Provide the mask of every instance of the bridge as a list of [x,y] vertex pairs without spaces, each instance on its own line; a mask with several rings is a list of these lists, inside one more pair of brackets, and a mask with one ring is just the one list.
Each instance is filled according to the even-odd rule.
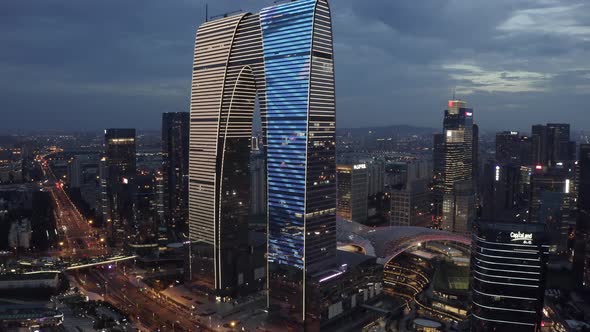
[[369,227],[356,222],[338,218],[337,223],[337,234],[338,248],[346,250],[357,250],[367,255],[377,257],[377,261],[383,265],[406,250],[424,243],[434,241],[443,242],[447,241],[459,243],[469,246],[471,245],[471,239],[463,235],[440,230],[432,229],[423,227],[403,226]]

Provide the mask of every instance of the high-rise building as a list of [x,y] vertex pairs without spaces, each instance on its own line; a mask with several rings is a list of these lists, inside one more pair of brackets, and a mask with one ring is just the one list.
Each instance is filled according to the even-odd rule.
[[519,133],[516,131],[504,131],[496,133],[496,147],[495,158],[497,163],[501,165],[513,164],[514,165],[520,165],[521,161],[520,141],[521,141]]
[[383,160],[375,159],[366,162],[368,175],[368,195],[371,196],[375,195],[384,191],[385,183],[385,163]]
[[547,149],[548,153],[548,159],[551,166],[555,166],[559,163],[569,162],[574,160],[575,158],[571,158],[570,143],[570,124],[555,124],[547,123],[548,139],[548,145]]
[[189,219],[191,240],[201,249],[202,264],[212,263],[212,287],[219,293],[229,294],[244,283],[247,266],[241,266],[240,251],[246,250],[250,181],[248,166],[252,133],[252,120],[257,96],[262,118],[262,130],[267,151],[268,205],[268,304],[271,311],[298,323],[314,321],[317,316],[314,286],[320,282],[314,276],[334,266],[336,250],[336,228],[335,101],[331,19],[327,0],[302,0],[297,2],[283,3],[263,9],[259,15],[240,14],[205,23],[197,30],[191,103],[191,140],[189,158]]
[[187,233],[188,229],[187,225],[188,213],[188,164],[189,142],[189,112],[170,112],[168,113],[163,113],[162,122],[162,169],[164,184],[164,220],[168,231],[172,234],[183,233]]
[[436,224],[440,224],[442,220],[442,211],[444,191],[444,179],[445,157],[445,152],[444,148],[445,138],[444,134],[439,133],[433,135],[433,199],[432,197],[433,205],[432,213]]
[[548,252],[547,235],[544,224],[513,223],[483,220],[479,220],[474,228],[472,239],[471,262],[470,266],[471,272],[470,284],[472,299],[471,331],[528,331],[535,332],[540,331],[545,288],[545,276]]
[[511,221],[522,220],[528,217],[525,212],[529,205],[525,206],[521,192],[521,167],[512,164],[502,165],[489,161],[484,167],[481,192],[482,194],[482,218],[490,220],[504,220]]
[[535,223],[540,223],[545,224],[550,232],[550,249],[551,253],[560,254],[565,254],[570,247],[569,236],[575,227],[575,223],[573,210],[575,202],[574,183],[574,173],[563,169],[545,169],[535,170],[531,178],[531,193],[529,211],[529,221]]
[[578,207],[575,238],[574,257],[574,263],[573,267],[577,285],[579,287],[590,287],[590,144],[581,144],[578,164],[579,169],[578,182],[578,192],[577,207]]
[[532,150],[533,161],[537,164],[553,167],[566,165],[570,165],[575,159],[575,142],[570,141],[570,124],[548,124],[546,125],[534,125],[532,128]]
[[149,245],[155,246],[157,238],[157,191],[154,173],[147,170],[139,170],[135,178],[135,183],[136,189],[133,196],[133,202],[134,220],[131,228],[132,232],[127,235],[131,245],[135,245],[138,247]]
[[444,183],[442,228],[453,232],[464,233],[469,233],[471,223],[475,217],[474,159],[473,110],[468,108],[465,101],[457,100],[450,100],[446,111],[443,124],[445,141],[444,146]]
[[135,129],[105,129],[105,153],[101,161],[100,174],[101,178],[102,218],[110,233],[110,241],[116,245],[123,245],[126,235],[130,233],[133,220],[133,207],[132,202],[134,189],[134,180],[136,172],[136,136]]
[[547,158],[547,142],[548,138],[547,127],[543,125],[533,125],[531,137],[532,141],[532,160],[534,164],[542,165],[546,165],[548,161]]
[[368,209],[368,176],[366,163],[359,164],[337,165],[337,172],[338,198],[337,214],[344,219],[362,223],[366,221]]
[[479,126],[475,123],[473,123],[472,132],[472,174],[474,186],[478,183],[479,175],[480,171],[479,146]]
[[422,178],[408,182],[400,188],[395,188],[390,191],[391,198],[390,223],[393,226],[416,226],[427,227],[431,226],[430,201],[430,192],[427,179]]
[[327,0],[303,0],[285,3],[263,9],[260,15],[262,29],[267,88],[267,104],[268,138],[267,142],[269,221],[268,239],[269,309],[293,321],[309,325],[318,320],[319,306],[323,305],[316,300],[314,287],[322,280],[314,277],[327,269],[334,267],[336,256],[336,212],[335,91],[331,16]]
[[262,118],[263,132],[266,126],[266,91],[260,21],[258,15],[243,13],[207,22],[201,25],[197,31],[193,67],[190,112],[189,187],[189,234],[197,249],[193,259],[196,265],[191,271],[200,280],[221,296],[232,296],[246,283],[249,267],[244,265],[245,259],[241,259],[243,254],[248,251],[248,215],[250,204],[250,181],[249,164],[251,145],[253,117],[257,96]]

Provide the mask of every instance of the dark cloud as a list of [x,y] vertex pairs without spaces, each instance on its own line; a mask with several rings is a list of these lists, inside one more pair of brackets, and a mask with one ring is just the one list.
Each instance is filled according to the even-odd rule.
[[[336,57],[338,126],[353,126],[391,124],[411,124],[440,127],[445,101],[454,89],[476,109],[476,118],[483,128],[498,129],[506,126],[502,116],[511,116],[510,124],[516,129],[528,128],[531,123],[550,121],[571,122],[581,128],[590,126],[590,118],[586,116],[590,87],[590,5],[582,1],[558,0],[432,0],[408,1],[371,0],[332,0]],[[156,1],[152,0],[52,0],[7,1],[0,3],[0,92],[1,128],[69,128],[92,129],[117,126],[132,126],[140,128],[158,128],[161,111],[188,109],[195,28],[204,20],[205,0]],[[273,2],[256,0],[209,0],[209,14],[214,15],[235,10],[254,11]]]

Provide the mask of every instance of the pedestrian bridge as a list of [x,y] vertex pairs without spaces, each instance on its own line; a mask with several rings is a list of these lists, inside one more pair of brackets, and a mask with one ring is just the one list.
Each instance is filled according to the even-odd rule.
[[471,246],[471,239],[463,235],[440,230],[432,229],[423,227],[403,226],[369,227],[356,222],[338,218],[337,223],[337,234],[338,248],[346,250],[352,249],[362,252],[367,255],[377,257],[377,261],[382,264],[386,263],[403,252],[422,243],[434,241],[444,242],[448,241]]
[[64,269],[68,271],[80,269],[96,266],[121,262],[137,258],[137,255],[130,255],[126,256],[121,255],[100,259],[95,260],[85,263],[75,263]]

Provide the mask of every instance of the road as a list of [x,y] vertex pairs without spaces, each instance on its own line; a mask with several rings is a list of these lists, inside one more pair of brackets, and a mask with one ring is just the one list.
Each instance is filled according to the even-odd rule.
[[89,221],[84,218],[75,205],[64,190],[62,185],[46,162],[43,162],[43,170],[46,180],[46,189],[50,191],[52,199],[54,203],[55,213],[59,233],[61,234],[63,239],[60,243],[61,250],[57,251],[51,252],[52,256],[57,256],[69,258],[83,258],[107,255],[108,251],[105,244],[105,240],[98,230],[93,229]]
[[102,295],[104,299],[119,308],[131,314],[134,321],[136,320],[151,331],[173,331],[177,332],[194,331],[203,331],[205,327],[200,327],[196,320],[197,316],[192,316],[187,312],[181,312],[179,308],[174,307],[169,304],[164,304],[162,300],[157,298],[153,294],[133,283],[129,279],[123,272],[119,270],[102,272],[98,270],[91,270],[84,278],[84,289],[91,292]]

